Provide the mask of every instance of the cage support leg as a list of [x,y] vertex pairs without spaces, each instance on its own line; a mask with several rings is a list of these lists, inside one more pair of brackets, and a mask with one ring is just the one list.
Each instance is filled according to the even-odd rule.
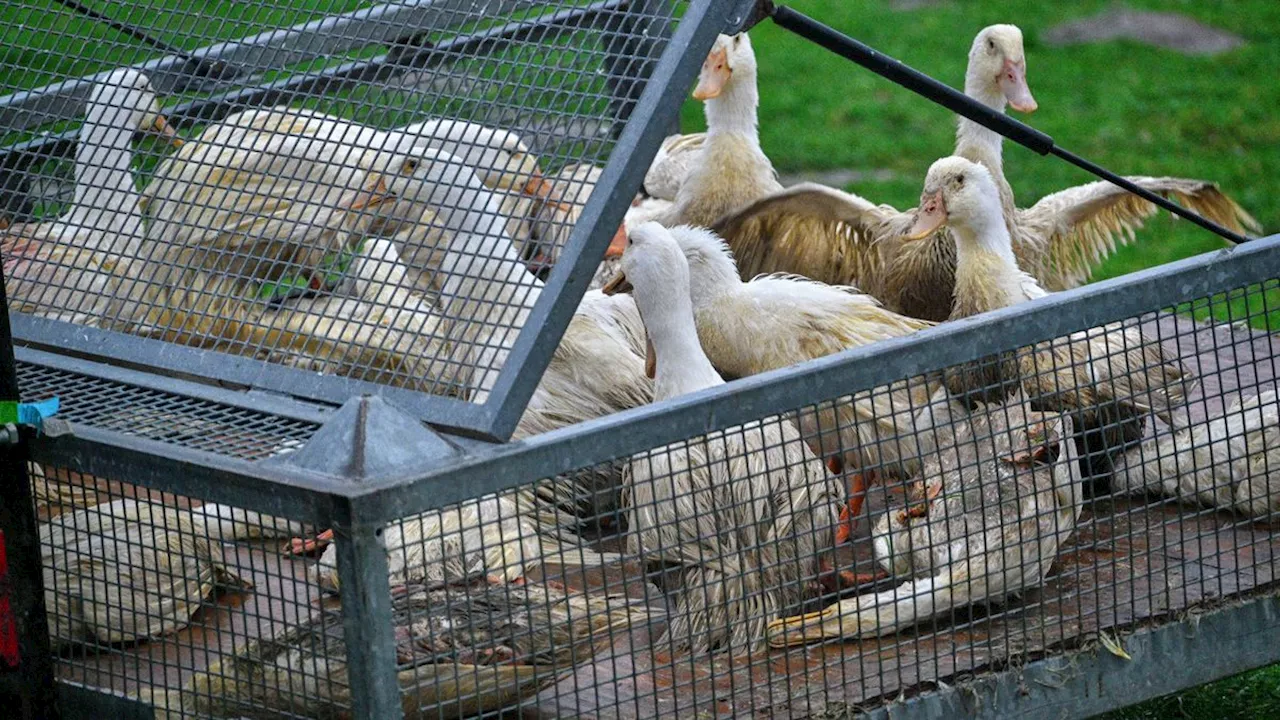
[[347,652],[347,667],[353,718],[399,719],[403,717],[398,683],[388,564],[380,526],[336,524],[337,563],[341,589],[344,635]]

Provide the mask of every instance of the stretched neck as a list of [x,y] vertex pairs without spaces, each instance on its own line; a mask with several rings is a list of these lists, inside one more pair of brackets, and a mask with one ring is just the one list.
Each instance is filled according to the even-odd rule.
[[981,257],[997,257],[1014,270],[1017,270],[1017,262],[1012,250],[1010,234],[1005,224],[998,205],[992,203],[982,212],[962,223],[955,223],[952,227],[957,239],[957,272],[965,265]]
[[757,119],[758,97],[754,70],[739,70],[737,74],[726,83],[719,96],[706,100],[704,110],[706,118],[709,138],[719,134],[730,134],[741,135],[749,138],[758,144],[758,124]]
[[[1002,175],[1002,136],[995,132],[962,116],[958,119],[955,154],[985,166],[995,175]],[[1002,113],[1006,110],[1007,99],[989,77],[982,77],[975,70],[970,69],[966,76],[965,87],[965,94],[992,109]]]
[[91,117],[82,127],[75,154],[75,187],[73,207],[64,218],[65,223],[101,231],[93,234],[98,242],[91,242],[90,250],[109,249],[96,246],[113,241],[118,237],[131,238],[141,233],[141,215],[137,205],[139,197],[131,171],[132,155],[130,146],[133,130],[95,121]]
[[655,387],[655,400],[663,400],[721,384],[723,381],[703,352],[698,337],[690,300],[687,292],[672,291],[657,297],[650,297],[638,292],[635,298],[656,356]]

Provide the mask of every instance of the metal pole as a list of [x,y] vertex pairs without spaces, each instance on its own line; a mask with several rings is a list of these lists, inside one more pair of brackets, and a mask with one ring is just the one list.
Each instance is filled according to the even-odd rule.
[[[21,437],[15,442],[0,441],[0,524],[7,563],[7,574],[0,582],[0,593],[7,594],[11,616],[17,630],[18,642],[18,663],[16,668],[0,667],[0,702],[4,703],[6,717],[17,717],[34,720],[58,717],[52,655],[45,612],[40,546],[30,478],[27,471],[27,437]],[[0,400],[17,402],[19,397],[7,302],[0,272]]]
[[1147,190],[1114,173],[1057,146],[1050,136],[974,100],[963,93],[819,22],[780,4],[772,9],[771,18],[780,26],[870,70],[893,82],[988,128],[1042,155],[1053,154],[1162,208],[1236,244],[1245,243],[1247,239],[1153,192]]
[[352,717],[394,720],[403,717],[397,674],[388,567],[381,526],[348,523],[350,512],[348,508],[343,522],[334,524],[348,676],[352,707]]

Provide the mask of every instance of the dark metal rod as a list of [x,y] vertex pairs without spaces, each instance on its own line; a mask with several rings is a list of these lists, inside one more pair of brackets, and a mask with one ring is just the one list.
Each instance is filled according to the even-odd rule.
[[[18,665],[16,669],[0,669],[0,700],[8,709],[7,717],[30,718],[57,718],[54,672],[44,601],[42,556],[33,496],[33,480],[27,472],[27,438],[24,430],[16,443],[0,437],[0,523],[7,563],[7,577],[0,578],[0,592],[7,591],[10,613],[18,633]],[[0,272],[0,400],[15,402],[20,398],[6,296]]]
[[777,5],[770,14],[776,24],[870,70],[883,77],[1042,155],[1055,155],[1162,208],[1236,244],[1247,242],[1246,238],[1207,219],[1098,165],[1056,146],[1052,137],[1004,114],[990,108],[959,91],[787,6]]
[[186,59],[191,59],[191,55],[178,47],[164,42],[147,34],[140,30],[129,25],[115,20],[75,0],[53,0],[58,4],[106,25],[119,32],[165,52]]

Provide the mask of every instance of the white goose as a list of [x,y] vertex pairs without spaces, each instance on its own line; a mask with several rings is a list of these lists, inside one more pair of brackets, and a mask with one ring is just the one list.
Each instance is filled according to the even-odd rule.
[[[809,587],[803,580],[819,575],[821,551],[839,515],[841,494],[837,480],[827,475],[789,420],[775,416],[634,456],[626,476],[625,506],[629,517],[629,550],[647,559],[678,565],[683,569],[674,575],[676,609],[660,643],[693,652],[724,651],[746,656],[763,648],[765,623],[806,599]],[[647,330],[655,379],[654,398],[661,401],[724,383],[702,351],[694,319],[688,267],[679,247],[663,227],[649,222],[633,230],[622,263]]]
[[7,292],[11,310],[84,324],[96,324],[108,309],[115,267],[136,255],[142,239],[143,221],[139,206],[139,197],[132,171],[131,140],[140,129],[161,134],[175,144],[181,143],[160,112],[156,96],[146,76],[129,68],[111,72],[96,85],[88,102],[75,149],[75,190],[71,207],[59,219],[11,225],[0,233]]

